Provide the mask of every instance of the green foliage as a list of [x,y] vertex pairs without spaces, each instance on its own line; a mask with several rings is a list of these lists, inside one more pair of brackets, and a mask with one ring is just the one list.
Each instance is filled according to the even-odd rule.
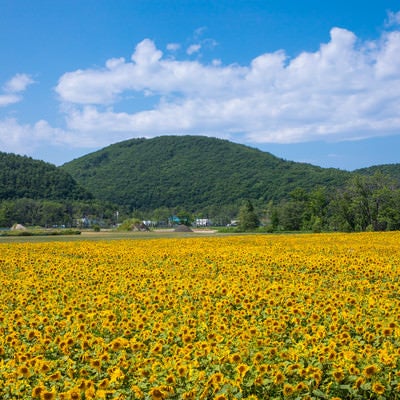
[[116,221],[116,214],[117,207],[109,203],[101,202],[92,200],[88,201],[61,201],[37,200],[22,198],[20,199],[0,201],[0,227],[10,227],[16,223],[20,223],[27,226],[38,226],[47,227],[62,226],[70,227],[74,226],[89,227],[85,226],[81,223],[82,219],[87,220],[89,225],[110,226],[115,225]]
[[377,172],[373,175],[354,175],[343,190],[337,192],[337,198],[331,203],[335,208],[339,230],[360,231],[371,230],[375,231],[400,229],[400,192],[399,185],[396,180],[384,175],[380,172]]
[[358,169],[353,172],[359,175],[369,176],[372,176],[378,173],[385,176],[393,181],[398,185],[400,185],[400,164],[384,164],[382,165],[373,166],[366,168]]
[[9,227],[16,223],[32,226],[54,227],[59,226],[99,229],[106,226],[114,226],[124,221],[120,229],[138,229],[138,222],[145,220],[157,221],[162,226],[167,226],[171,216],[176,216],[184,223],[190,225],[195,218],[210,218],[214,225],[226,226],[239,219],[239,227],[226,230],[244,231],[257,229],[264,232],[287,231],[310,231],[319,232],[333,230],[347,231],[384,230],[400,230],[400,164],[390,164],[361,169],[352,173],[335,169],[325,169],[307,164],[285,161],[260,150],[218,139],[198,136],[164,136],[153,139],[134,139],[112,145],[97,152],[92,153],[59,167],[29,158],[0,152],[0,226]]
[[264,203],[271,200],[278,201],[289,197],[289,193],[298,187],[308,191],[317,186],[322,185],[331,188],[344,185],[351,174],[337,169],[326,169],[302,163],[291,162],[280,159],[266,152],[224,140],[199,136],[165,136],[152,139],[134,139],[118,143],[65,164],[61,168],[69,173],[99,199],[126,206],[133,210],[152,210],[164,207],[171,208],[179,206],[192,212],[211,207],[239,206],[244,199],[249,199],[255,204]]
[[136,227],[140,226],[141,222],[139,219],[135,218],[129,218],[125,220],[124,220],[120,226],[118,228],[119,231],[132,231],[136,229]]
[[92,195],[85,189],[77,184],[70,174],[54,165],[27,157],[0,152],[0,200],[6,200],[24,198],[35,199],[62,200],[87,200],[92,198]]
[[260,222],[258,217],[251,202],[251,201],[248,200],[244,202],[239,211],[239,223],[238,230],[243,231],[250,231],[254,230],[258,227]]
[[31,236],[48,236],[71,235],[81,235],[81,230],[71,229],[48,230],[40,229],[32,229],[30,230],[25,230],[17,231],[19,230],[11,231],[4,231],[0,232],[0,236],[4,237],[8,237]]
[[176,215],[180,221],[181,224],[188,226],[190,226],[194,220],[194,218],[192,214],[186,210],[182,209],[180,209],[176,214]]
[[94,232],[100,232],[101,230],[101,228],[99,224],[94,224],[92,227]]

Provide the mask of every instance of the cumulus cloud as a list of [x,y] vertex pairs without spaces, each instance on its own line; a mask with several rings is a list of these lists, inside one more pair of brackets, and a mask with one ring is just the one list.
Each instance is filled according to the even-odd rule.
[[41,120],[34,124],[21,124],[14,118],[7,118],[0,121],[0,147],[3,151],[12,152],[29,155],[33,153],[34,149],[41,144],[48,141],[58,141],[55,137],[56,130],[52,129],[47,122]]
[[181,47],[182,46],[178,43],[168,43],[166,47],[167,49],[168,50],[174,52],[180,49]]
[[186,51],[187,54],[190,55],[194,54],[199,52],[201,48],[201,45],[199,44],[193,44],[189,46]]
[[[56,90],[64,106],[68,128],[94,138],[99,132],[115,134],[120,138],[139,136],[154,136],[162,134],[196,133],[231,138],[239,135],[253,142],[289,143],[321,139],[348,140],[399,133],[400,113],[398,106],[400,97],[400,31],[385,32],[375,42],[363,42],[347,29],[332,28],[329,42],[321,44],[316,52],[304,52],[293,58],[288,57],[284,50],[259,55],[247,65],[224,65],[219,61],[208,64],[197,61],[171,59],[164,56],[152,40],[146,39],[137,45],[129,61],[122,58],[109,59],[103,68],[79,70],[67,73],[60,77]],[[128,99],[153,97],[155,106],[131,109]]]
[[388,13],[388,17],[386,21],[386,26],[388,27],[399,26],[400,24],[400,12],[396,12],[389,11]]
[[27,86],[35,82],[33,80],[29,75],[25,74],[16,74],[15,76],[8,81],[5,85],[5,90],[8,92],[15,93],[23,91],[27,88]]
[[13,94],[0,94],[0,107],[5,106],[19,102],[21,99],[21,97],[17,95]]
[[[98,132],[94,136],[92,132],[87,132],[71,129],[64,129],[52,126],[45,120],[40,120],[31,124],[24,124],[19,122],[15,117],[0,119],[0,151],[34,156],[39,149],[51,148],[55,150],[64,149],[64,150],[78,148],[94,149],[99,147],[103,147],[110,144],[110,130]],[[114,133],[113,136],[117,142],[127,138],[124,134],[120,135]],[[51,153],[47,156],[51,159]]]
[[33,79],[27,74],[17,74],[6,82],[3,88],[3,94],[0,94],[0,107],[5,106],[16,103],[22,100],[20,93],[26,90],[26,89],[30,84],[34,83]]

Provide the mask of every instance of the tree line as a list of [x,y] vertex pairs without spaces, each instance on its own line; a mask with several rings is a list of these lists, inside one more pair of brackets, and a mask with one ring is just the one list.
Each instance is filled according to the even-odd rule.
[[328,190],[324,187],[317,187],[309,192],[299,188],[291,192],[289,199],[284,200],[277,204],[269,203],[265,211],[267,222],[272,230],[305,231],[348,231],[346,232],[396,230],[400,229],[400,190],[396,181],[378,172],[372,176],[364,175],[354,175],[344,187],[334,190]]
[[400,230],[400,189],[397,181],[377,171],[374,175],[355,175],[343,186],[333,190],[324,186],[318,186],[308,192],[302,188],[297,188],[290,192],[289,197],[278,202],[269,201],[266,205],[256,200],[252,201],[248,200],[244,201],[236,212],[237,224],[236,230],[241,231],[259,229],[270,232],[289,231],[311,231],[315,232],[330,231],[341,231],[348,232],[371,231]]
[[[25,198],[11,200],[4,200],[0,202],[0,227],[10,227],[17,223],[20,223],[27,226],[39,226],[47,228],[56,227],[79,227],[83,228],[95,225],[106,227],[116,225],[119,215],[117,215],[118,207],[112,204],[94,200],[88,201],[69,201],[41,200]],[[124,218],[124,213],[121,213],[121,217]]]
[[51,227],[55,226],[76,227],[91,227],[95,225],[102,227],[114,227],[129,218],[153,221],[155,225],[168,226],[173,215],[189,224],[197,218],[208,218],[213,226],[229,226],[234,219],[239,224],[235,229],[240,231],[259,229],[271,232],[288,231],[344,231],[351,232],[368,231],[400,230],[400,190],[398,182],[379,172],[372,175],[354,175],[345,186],[333,190],[324,186],[318,186],[309,191],[299,187],[293,190],[288,197],[277,202],[272,200],[267,203],[256,199],[248,199],[229,205],[211,204],[200,209],[188,209],[182,206],[172,207],[162,207],[152,210],[134,210],[108,202],[96,200],[77,201],[41,200],[25,198],[0,201],[0,226],[9,227],[16,223],[21,223],[31,226]]

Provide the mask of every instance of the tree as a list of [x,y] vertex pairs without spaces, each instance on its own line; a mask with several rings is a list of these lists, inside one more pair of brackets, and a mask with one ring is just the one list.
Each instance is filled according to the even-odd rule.
[[308,205],[309,197],[308,193],[302,188],[297,188],[290,192],[290,199],[287,201],[282,203],[280,208],[280,212],[279,219],[281,225],[284,230],[295,231],[303,229],[310,219],[310,213],[308,209]]
[[194,220],[192,213],[182,208],[179,208],[179,211],[177,211],[176,215],[178,218],[181,224],[188,226],[190,226]]
[[320,232],[327,223],[326,215],[328,210],[329,201],[327,192],[325,187],[320,186],[314,189],[310,192],[307,204],[308,213],[308,228],[310,228],[315,232]]
[[259,225],[259,219],[250,200],[248,200],[244,202],[239,211],[239,230],[246,231],[248,231],[256,229]]
[[301,230],[303,225],[303,220],[304,206],[303,202],[298,201],[294,200],[291,200],[281,204],[279,216],[279,222],[283,230],[294,231]]
[[129,218],[123,221],[121,225],[118,228],[119,231],[132,231],[140,227],[141,223],[140,219],[136,218],[132,217],[134,218]]
[[398,205],[398,191],[394,182],[386,176],[378,172],[371,176],[366,176],[356,175],[349,182],[342,193],[341,192],[336,200],[338,214],[347,229],[359,231],[372,230],[376,231],[390,229],[395,229],[399,226],[397,209]]
[[168,220],[171,214],[171,212],[169,208],[165,207],[159,207],[154,210],[153,211],[151,215],[151,219],[156,222],[156,224],[163,226],[164,224],[164,226],[168,225]]

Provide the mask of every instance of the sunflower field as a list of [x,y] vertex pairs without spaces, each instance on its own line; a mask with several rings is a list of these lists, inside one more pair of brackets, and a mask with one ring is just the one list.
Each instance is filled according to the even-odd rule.
[[0,399],[9,399],[159,399],[400,399],[400,232],[385,233],[220,236],[165,239],[58,242],[46,243],[1,243],[0,249]]

